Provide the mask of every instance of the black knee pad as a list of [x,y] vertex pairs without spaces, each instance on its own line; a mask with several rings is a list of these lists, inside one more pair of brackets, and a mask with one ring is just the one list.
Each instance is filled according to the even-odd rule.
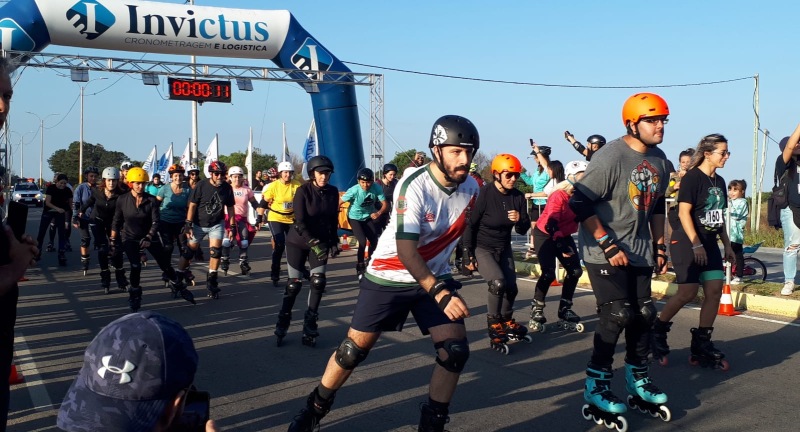
[[302,289],[302,281],[299,279],[292,279],[287,283],[285,290],[285,296],[296,297]]
[[657,310],[653,301],[651,297],[638,298],[639,312],[648,326],[649,327],[653,325],[657,317]]
[[324,293],[326,285],[326,275],[322,273],[312,273],[310,279],[310,284],[311,290],[320,293]]
[[84,248],[88,248],[89,247],[91,242],[91,238],[89,237],[81,237],[80,243],[80,247]]
[[346,370],[352,370],[365,360],[370,350],[364,350],[357,346],[355,342],[349,338],[345,338],[337,349],[335,355],[335,362],[341,367]]
[[505,292],[506,288],[504,279],[495,279],[488,282],[488,292],[493,295],[498,296],[502,296]]
[[195,258],[196,254],[196,250],[193,249],[187,246],[183,252],[182,253],[182,257],[187,260],[192,260]]
[[220,247],[210,247],[210,258],[221,258],[222,256],[222,248]]
[[556,278],[556,275],[554,271],[548,270],[544,270],[539,279],[540,280],[544,282],[549,286]]
[[620,331],[626,327],[630,323],[634,316],[631,304],[626,300],[616,300],[611,302],[603,304],[598,307],[598,311],[601,321],[605,321],[609,326],[613,326],[616,330]]
[[[468,342],[466,339],[446,339],[445,341],[434,344],[434,346],[437,350],[436,362],[445,369],[454,373],[460,373],[464,368],[470,354]],[[443,349],[447,354],[447,358],[443,361],[438,355],[438,349]]]
[[566,277],[572,277],[570,278],[578,279],[582,276],[583,272],[582,267],[578,266],[573,269],[567,271]]

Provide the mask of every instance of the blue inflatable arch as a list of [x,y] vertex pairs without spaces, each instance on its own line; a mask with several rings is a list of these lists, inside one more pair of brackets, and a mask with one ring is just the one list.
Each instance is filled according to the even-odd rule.
[[[302,71],[327,71],[350,72],[348,68],[305,30],[288,11],[251,10],[171,4],[145,1],[127,2],[119,0],[11,0],[0,9],[0,48],[7,50],[39,52],[50,44],[90,48],[183,55],[268,59],[281,68]],[[319,151],[333,160],[336,170],[330,182],[342,190],[353,184],[356,171],[365,166],[355,90],[353,85],[318,84],[319,92],[311,94],[314,119],[316,123]]]

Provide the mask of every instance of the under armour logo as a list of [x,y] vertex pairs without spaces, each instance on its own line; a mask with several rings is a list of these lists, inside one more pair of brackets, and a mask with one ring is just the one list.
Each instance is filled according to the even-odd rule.
[[99,368],[97,372],[100,377],[104,378],[107,371],[111,372],[111,373],[120,375],[119,384],[125,384],[131,382],[131,378],[129,373],[135,369],[135,365],[126,360],[123,368],[119,368],[108,364],[113,356],[109,355],[103,357],[102,360],[103,367]]
[[609,271],[606,269],[601,269],[600,272],[601,275],[609,275]]

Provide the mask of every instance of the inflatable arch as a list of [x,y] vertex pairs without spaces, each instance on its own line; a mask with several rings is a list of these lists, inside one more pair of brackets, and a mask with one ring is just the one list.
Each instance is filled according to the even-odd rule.
[[[0,47],[4,50],[39,52],[50,44],[89,48],[183,55],[268,59],[281,68],[302,71],[328,71],[351,72],[346,66],[312,37],[288,11],[249,10],[172,4],[144,1],[127,2],[122,0],[11,0],[0,9]],[[311,94],[320,154],[328,155],[336,166],[331,182],[342,191],[353,184],[357,170],[365,166],[355,89],[352,85],[318,84],[319,92]]]

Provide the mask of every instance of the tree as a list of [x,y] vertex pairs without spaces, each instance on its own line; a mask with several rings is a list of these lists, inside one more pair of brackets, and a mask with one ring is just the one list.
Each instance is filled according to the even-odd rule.
[[[412,149],[400,153],[396,153],[394,158],[387,163],[391,163],[397,166],[399,171],[397,176],[401,176],[404,170],[412,161],[415,155],[418,150]],[[428,159],[426,156],[426,162]]]
[[[123,161],[130,160],[125,153],[114,151],[110,151],[105,149],[102,144],[93,144],[84,142],[83,151],[83,167],[95,166],[100,170],[106,167],[111,166],[118,167]],[[47,161],[51,170],[56,173],[65,173],[73,180],[78,178],[80,150],[78,141],[71,142],[67,149],[60,149],[53,153]],[[141,162],[137,161],[132,161],[134,165],[141,166]]]
[[[274,155],[255,153],[253,156],[253,162],[252,166],[254,171],[263,171],[269,168],[277,165],[277,159]],[[235,152],[228,155],[220,155],[219,160],[226,164],[229,169],[232,166],[241,166],[245,171],[246,177],[248,173],[245,166],[246,152]]]

